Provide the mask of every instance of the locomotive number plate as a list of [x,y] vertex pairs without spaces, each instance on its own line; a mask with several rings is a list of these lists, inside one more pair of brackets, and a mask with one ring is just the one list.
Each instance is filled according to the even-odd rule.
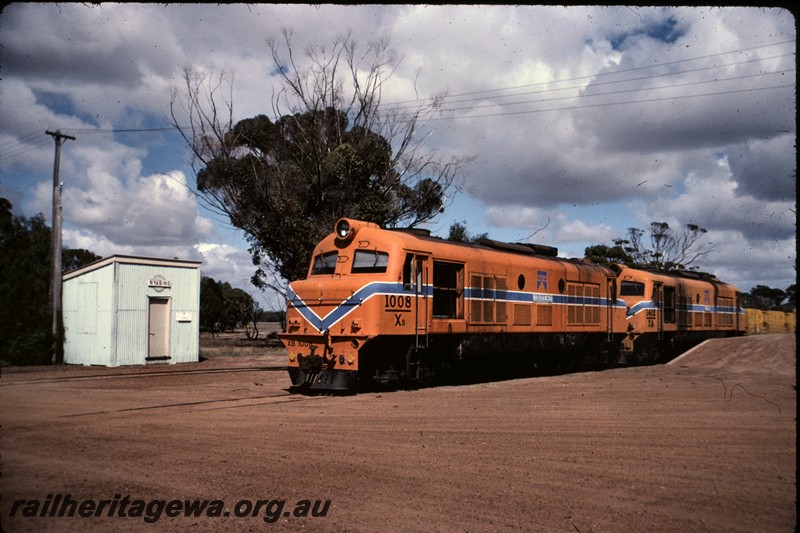
[[406,325],[404,313],[410,313],[413,301],[410,295],[385,295],[384,310],[387,313],[392,313],[394,317],[393,325],[396,327],[402,327]]

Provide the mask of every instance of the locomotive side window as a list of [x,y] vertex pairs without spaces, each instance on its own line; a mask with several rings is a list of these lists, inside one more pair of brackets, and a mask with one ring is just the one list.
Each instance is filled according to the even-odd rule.
[[407,253],[403,269],[403,285],[405,290],[422,290],[422,269],[423,257],[411,253]]
[[405,260],[403,270],[403,285],[405,290],[410,290],[414,288],[414,275],[413,273],[415,269],[415,258],[413,254],[407,254]]
[[482,302],[482,321],[489,323],[494,322],[494,293],[495,285],[493,276],[485,276],[482,280],[483,289],[481,296],[484,300]]
[[567,283],[567,294],[569,298],[569,303],[567,306],[567,324],[572,325],[595,324],[600,324],[600,308],[599,304],[600,290],[599,285],[592,284],[572,283]]
[[504,323],[508,320],[506,304],[507,292],[507,283],[505,277],[496,277],[491,275],[471,274],[470,281],[472,296],[470,312],[470,320],[474,323]]
[[507,305],[506,300],[508,296],[507,293],[507,287],[506,278],[502,277],[495,278],[496,294],[496,312],[495,323],[506,323],[508,319],[507,312]]
[[[734,323],[733,320],[735,315],[729,310],[734,309],[733,299],[726,297],[720,297],[717,299],[718,325],[724,327],[733,327]],[[725,307],[725,311],[721,310]]]
[[552,326],[553,322],[553,305],[537,305],[537,325]]
[[354,259],[351,273],[382,273],[386,272],[389,258],[388,254],[384,252],[365,250],[357,250],[354,255]]
[[484,322],[483,315],[483,304],[478,298],[483,297],[483,276],[472,274],[470,278],[470,285],[472,293],[470,315],[470,320],[475,323]]
[[528,304],[513,304],[513,324],[523,326],[530,326],[532,323],[532,305]]
[[620,285],[620,296],[644,296],[645,292],[645,287],[643,283],[637,282],[626,281],[622,281]]
[[463,293],[463,273],[464,265],[462,264],[434,261],[433,266],[433,314],[434,318],[463,318],[463,301],[462,297]]
[[335,268],[338,258],[338,251],[334,251],[330,252],[322,253],[313,258],[311,275],[315,275],[334,274]]
[[425,287],[429,282],[428,277],[428,273],[425,266],[428,258],[424,255],[420,255],[412,253],[407,253],[404,264],[403,271],[403,290],[414,291],[419,294],[425,293]]
[[490,276],[481,276],[473,273],[472,282],[473,292],[475,296],[472,301],[472,322],[485,322],[489,323],[494,322],[494,301],[492,297],[494,294],[494,277]]
[[693,314],[690,310],[691,306],[691,295],[687,296],[680,298],[678,311],[678,315],[679,325],[684,326],[691,327],[693,320]]

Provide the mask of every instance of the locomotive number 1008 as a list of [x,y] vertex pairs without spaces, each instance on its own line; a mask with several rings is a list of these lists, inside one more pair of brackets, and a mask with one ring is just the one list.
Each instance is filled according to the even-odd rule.
[[385,307],[387,311],[390,311],[400,309],[410,309],[412,304],[412,300],[411,296],[385,295]]

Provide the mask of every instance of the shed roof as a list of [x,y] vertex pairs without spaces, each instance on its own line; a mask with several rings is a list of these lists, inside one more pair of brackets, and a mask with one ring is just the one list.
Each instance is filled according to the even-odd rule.
[[63,280],[67,280],[87,273],[114,263],[157,266],[191,268],[199,269],[203,261],[159,258],[125,255],[113,255],[93,262],[80,268],[67,272],[63,274]]

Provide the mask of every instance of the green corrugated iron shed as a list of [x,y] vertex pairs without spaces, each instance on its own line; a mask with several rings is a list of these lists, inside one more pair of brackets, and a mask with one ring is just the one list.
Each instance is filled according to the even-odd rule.
[[195,362],[199,361],[199,327],[200,261],[114,255],[64,274],[62,301],[65,334],[64,359],[67,364],[114,366],[161,363]]

